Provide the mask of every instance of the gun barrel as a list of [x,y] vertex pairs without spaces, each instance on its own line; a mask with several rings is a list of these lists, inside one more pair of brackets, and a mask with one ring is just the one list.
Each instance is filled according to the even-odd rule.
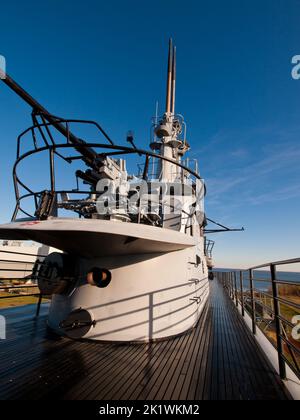
[[83,157],[84,162],[90,167],[95,168],[97,155],[96,151],[91,148],[85,146],[86,143],[81,139],[80,139],[72,133],[61,123],[54,117],[26,91],[7,74],[5,74],[0,68],[0,76],[2,81],[20,97],[36,112],[42,114],[46,121],[52,125],[63,135],[69,139],[71,143],[75,145],[75,148]]

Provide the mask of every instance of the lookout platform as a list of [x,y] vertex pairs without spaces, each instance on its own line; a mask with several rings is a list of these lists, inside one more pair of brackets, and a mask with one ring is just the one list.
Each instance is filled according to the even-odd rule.
[[197,326],[193,331],[179,337],[149,344],[110,344],[81,341],[77,342],[55,335],[47,329],[46,323],[47,305],[42,305],[40,318],[35,318],[35,306],[30,305],[18,308],[0,310],[0,314],[6,316],[8,324],[7,340],[0,341],[0,399],[59,400],[177,400],[282,400],[290,398],[280,379],[261,350],[219,282],[215,280],[211,284],[211,293],[210,300]]

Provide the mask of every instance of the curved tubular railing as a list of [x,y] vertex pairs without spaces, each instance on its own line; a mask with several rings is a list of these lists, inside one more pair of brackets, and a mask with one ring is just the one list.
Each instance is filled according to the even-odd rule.
[[[51,115],[56,121],[58,123],[66,124],[66,130],[68,134],[67,137],[67,142],[70,143],[70,137],[71,133],[70,128],[70,124],[78,124],[91,125],[96,127],[100,132],[108,141],[113,147],[114,143],[108,135],[100,125],[96,122],[91,120],[71,119],[65,119]],[[42,128],[46,128],[53,127],[53,123],[49,123],[45,122],[41,123],[37,122],[37,123],[31,126],[25,130],[18,136],[17,141],[17,158],[21,157],[20,156],[20,150],[21,142],[24,136],[30,132],[32,132],[34,144],[36,140],[35,134],[35,130],[39,130],[39,133]],[[49,136],[49,131],[47,133]],[[43,136],[45,135],[41,134],[43,138]],[[46,142],[48,146],[49,144]]]
[[[240,270],[224,272],[220,271],[215,271],[216,276],[237,306],[241,309],[242,317],[247,312],[251,318],[253,335],[257,333],[257,328],[266,323],[263,316],[259,316],[257,311],[260,307],[271,316],[270,324],[262,331],[266,337],[276,349],[278,354],[278,363],[280,375],[283,380],[287,378],[286,368],[287,364],[297,376],[300,380],[300,340],[295,340],[292,335],[293,330],[300,331],[300,281],[292,281],[280,279],[280,275],[277,271],[277,267],[283,267],[289,265],[300,264],[300,257],[295,259],[273,262],[253,267],[246,270]],[[291,299],[291,296],[282,296],[280,286],[289,286],[298,291],[295,299]],[[284,307],[294,311],[295,317],[299,318],[298,325],[293,323],[286,317],[288,312],[282,314]],[[265,279],[255,277],[256,271],[265,268],[270,269],[265,273],[269,273],[270,277]],[[254,286],[256,282],[270,285],[268,290],[261,290]],[[276,340],[266,333],[267,329],[272,325],[276,336]],[[245,280],[249,285],[245,288]],[[291,331],[287,332],[288,327]]]
[[[34,197],[36,204],[36,210],[38,206],[37,203],[37,198],[41,197],[44,191],[38,191],[40,192],[35,192],[29,193],[19,197],[17,201],[17,202],[12,220],[15,221],[15,217],[19,211],[31,218],[34,218],[34,215],[28,213],[20,207],[21,202],[26,199],[32,197]],[[71,194],[76,194],[80,195],[89,194],[95,194],[99,193],[97,191],[89,190],[55,190],[56,195],[57,194],[64,194],[62,193]]]
[[[67,143],[68,144],[53,144],[31,150],[18,157],[14,165],[13,174],[16,202],[16,208],[12,220],[16,220],[17,215],[19,211],[29,217],[34,217],[20,207],[21,201],[29,197],[34,197],[35,203],[36,209],[38,205],[38,198],[41,194],[41,192],[35,192],[21,181],[17,173],[18,167],[22,161],[29,157],[42,152],[49,151],[50,182],[51,182],[51,192],[56,193],[55,184],[55,168],[54,157],[57,150],[68,149],[75,149],[76,145]],[[110,152],[106,153],[99,153],[97,157],[102,157],[108,155],[123,155],[136,154],[140,156],[146,156],[146,162],[150,157],[171,163],[185,171],[196,179],[202,181],[203,180],[198,173],[192,170],[188,167],[177,161],[168,157],[162,156],[150,151],[126,146],[97,143],[86,143],[79,147],[86,148],[104,149]],[[63,159],[70,160],[70,163],[81,158],[80,156],[71,156]],[[19,187],[23,188],[29,193],[22,196],[21,197]],[[92,193],[89,189],[88,191],[82,191],[81,194]],[[206,193],[206,187],[203,181],[204,190],[204,196]],[[22,134],[27,133],[33,128],[31,127]],[[76,189],[75,191],[70,191],[70,193],[76,193]],[[145,163],[145,169],[147,164]]]

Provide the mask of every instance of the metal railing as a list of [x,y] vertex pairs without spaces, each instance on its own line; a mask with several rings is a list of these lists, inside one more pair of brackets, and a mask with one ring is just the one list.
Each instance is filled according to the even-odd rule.
[[[33,254],[24,252],[13,252],[0,249],[0,254],[12,255],[12,259],[3,259],[4,257],[0,260],[0,301],[4,300],[18,298],[24,298],[24,303],[27,297],[34,297],[38,298],[37,303],[37,310],[36,314],[39,315],[40,307],[43,298],[40,293],[37,283],[37,274],[46,255]],[[21,257],[34,258],[34,261],[25,260],[21,261]]]
[[[247,270],[225,271],[215,271],[215,277],[221,282],[236,306],[241,308],[243,318],[247,312],[251,319],[253,335],[257,333],[258,327],[275,348],[278,354],[278,362],[280,375],[282,379],[286,379],[287,375],[287,364],[297,376],[300,380],[300,340],[299,336],[300,328],[300,281],[286,280],[282,279],[284,273],[277,271],[277,267],[284,267],[300,263],[300,258],[296,259],[274,262],[250,268]],[[289,277],[294,275],[290,272]],[[297,272],[293,274],[297,277]]]
[[[79,161],[85,162],[83,156],[92,148],[96,154],[96,162],[108,157],[113,158],[119,158],[137,155],[145,159],[143,169],[141,169],[143,179],[147,180],[151,174],[151,160],[156,162],[160,161],[170,163],[177,167],[188,178],[195,189],[197,181],[203,185],[203,193],[206,194],[206,187],[204,181],[197,172],[188,167],[183,163],[171,158],[146,150],[114,144],[105,134],[102,129],[97,123],[93,121],[62,119],[52,116],[54,122],[50,123],[45,121],[45,118],[41,114],[42,122],[34,120],[34,124],[18,136],[17,149],[17,159],[14,166],[13,173],[14,184],[16,200],[16,207],[12,219],[14,221],[18,220],[19,213],[24,216],[34,219],[39,208],[43,193],[50,192],[52,196],[56,196],[59,192],[57,186],[57,167],[56,162],[57,158],[62,159],[68,166],[74,164]],[[48,180],[48,189],[45,191],[38,191],[32,186],[27,184],[23,178],[24,174],[20,177],[17,171],[24,160],[38,155],[40,156],[48,154],[46,164],[48,168],[49,179]],[[71,127],[73,124],[95,127],[110,142],[101,144],[102,137],[96,141],[88,142],[78,145],[74,144],[70,141],[71,131]],[[84,194],[89,195],[100,192],[95,191],[98,180],[98,178],[88,179],[85,173],[83,178],[75,174],[76,188],[71,190],[72,194]],[[67,137],[62,139],[56,132],[56,138],[51,131],[57,124],[63,125]],[[79,178],[89,186],[82,190],[79,189]],[[27,200],[31,202],[30,209],[23,209],[23,203]],[[67,189],[62,191],[66,193]]]

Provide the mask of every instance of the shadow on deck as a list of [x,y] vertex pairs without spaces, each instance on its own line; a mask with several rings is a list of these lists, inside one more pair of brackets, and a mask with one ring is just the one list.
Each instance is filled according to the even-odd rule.
[[0,399],[61,399],[136,400],[140,399],[151,400],[281,400],[289,398],[279,378],[249,332],[240,316],[218,282],[211,282],[211,293],[210,302],[198,325],[191,333],[165,341],[149,344],[134,345],[76,342],[53,335],[46,327],[46,317],[47,307],[43,307],[42,314],[38,320],[33,319],[35,307],[30,306],[0,311],[1,315],[6,315],[8,323],[8,339],[0,342]]

